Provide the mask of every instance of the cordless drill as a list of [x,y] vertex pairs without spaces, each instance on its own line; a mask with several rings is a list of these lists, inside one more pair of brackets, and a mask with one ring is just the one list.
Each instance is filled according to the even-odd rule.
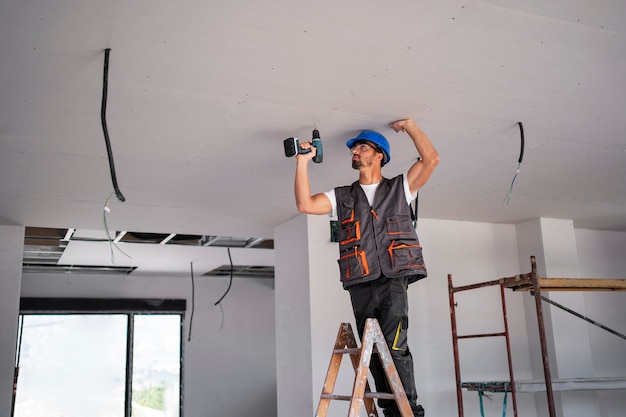
[[[286,157],[290,157],[294,156],[298,154],[305,154],[311,152],[311,148],[304,149],[300,148],[299,143],[299,139],[296,137],[291,137],[284,140],[284,151]],[[314,129],[312,132],[312,139],[310,145],[316,148],[316,154],[313,158],[313,162],[317,163],[321,163],[323,160],[323,150],[322,141],[318,130]]]

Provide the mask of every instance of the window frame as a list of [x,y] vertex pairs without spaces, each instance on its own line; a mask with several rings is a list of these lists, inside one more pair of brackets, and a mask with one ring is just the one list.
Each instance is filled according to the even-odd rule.
[[[21,338],[23,326],[23,315],[80,315],[97,314],[101,315],[112,314],[127,316],[126,342],[125,397],[124,417],[132,417],[132,381],[133,371],[132,367],[134,355],[134,315],[180,315],[180,340],[179,407],[179,416],[183,417],[184,383],[184,345],[183,340],[186,305],[186,299],[114,299],[92,298],[35,298],[25,297],[20,299],[19,323],[15,361],[16,373],[19,362]],[[13,392],[13,404],[14,406],[18,380],[16,374],[15,385]],[[10,414],[14,416],[13,406]]]

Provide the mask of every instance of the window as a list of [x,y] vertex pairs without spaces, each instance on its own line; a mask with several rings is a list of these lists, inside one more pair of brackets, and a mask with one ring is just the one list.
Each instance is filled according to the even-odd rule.
[[14,417],[82,417],[86,415],[97,417],[176,417],[181,416],[182,326],[184,301],[179,302],[176,309],[162,300],[139,301],[129,300],[50,300],[22,299],[16,365],[19,370],[14,401]]

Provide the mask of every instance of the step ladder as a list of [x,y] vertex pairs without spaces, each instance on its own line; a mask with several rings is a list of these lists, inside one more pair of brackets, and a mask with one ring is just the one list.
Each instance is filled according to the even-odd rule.
[[[330,363],[315,417],[326,417],[331,400],[350,401],[348,417],[358,417],[361,407],[365,406],[368,417],[379,417],[373,399],[388,399],[395,400],[402,417],[413,417],[412,411],[378,321],[371,318],[366,320],[360,349],[358,346],[350,323],[341,323],[336,340],[331,358]],[[368,379],[370,359],[373,353],[378,353],[393,393],[378,393],[370,391]],[[351,395],[337,395],[333,393],[343,354],[349,354],[356,375]]]

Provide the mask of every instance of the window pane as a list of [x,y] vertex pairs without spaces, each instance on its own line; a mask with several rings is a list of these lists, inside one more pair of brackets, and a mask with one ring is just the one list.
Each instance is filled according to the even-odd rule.
[[15,411],[15,417],[124,417],[124,411],[127,315],[23,315],[23,327]]
[[180,406],[180,373],[181,315],[134,315],[134,331],[132,397],[132,417],[178,417]]

